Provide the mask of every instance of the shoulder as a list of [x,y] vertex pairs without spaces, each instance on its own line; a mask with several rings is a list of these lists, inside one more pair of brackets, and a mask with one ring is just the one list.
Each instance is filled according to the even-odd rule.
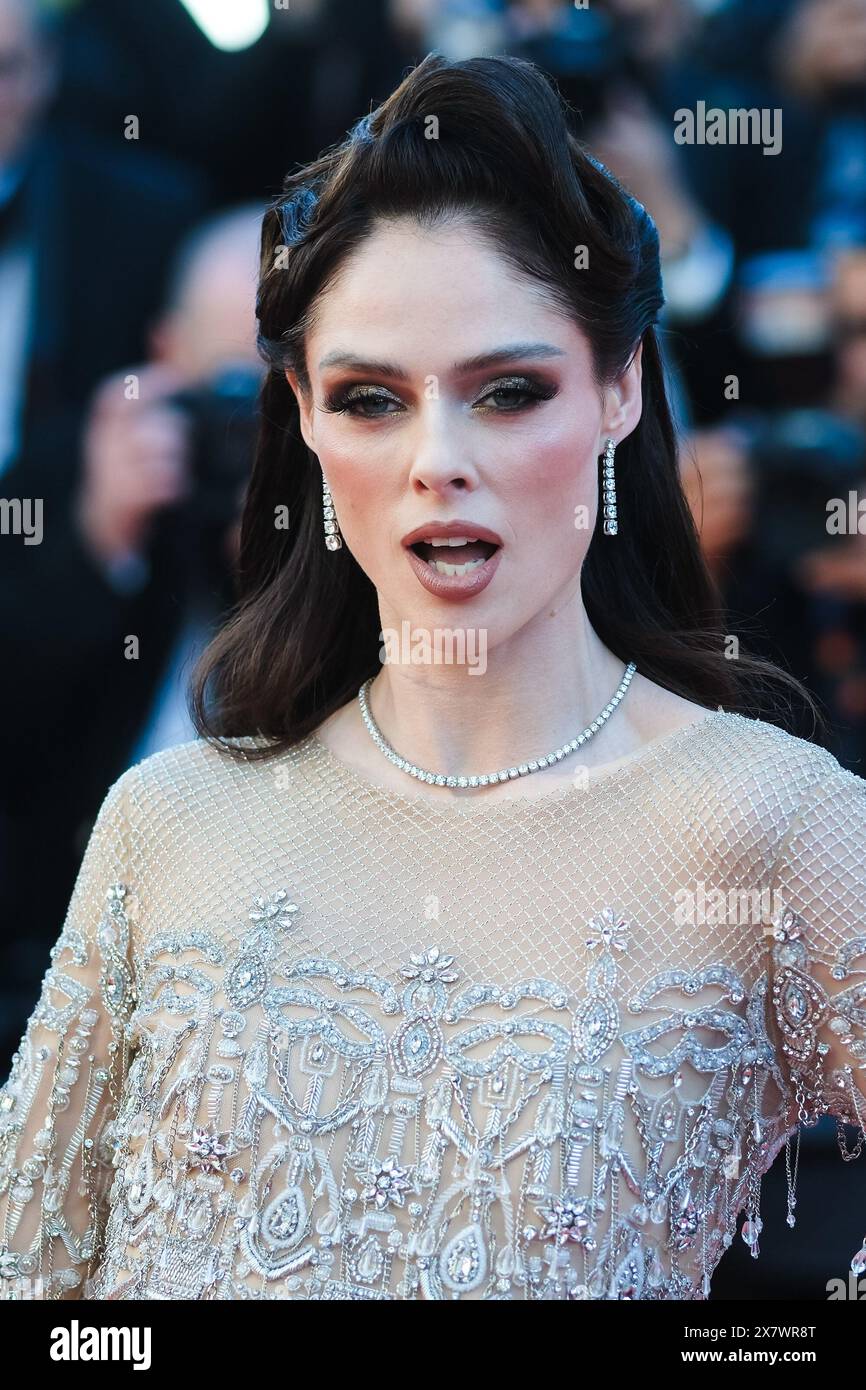
[[131,822],[151,821],[161,816],[198,815],[205,809],[222,805],[224,811],[242,797],[245,790],[252,790],[266,782],[273,774],[273,761],[247,755],[267,744],[257,735],[224,739],[222,748],[203,738],[197,738],[163,749],[130,766],[110,787],[104,805],[122,803]]
[[827,777],[844,773],[832,753],[774,723],[723,709],[722,705],[713,709],[680,696],[642,677],[639,688],[643,697],[636,729],[649,746],[658,745],[677,768],[678,777],[700,788],[717,787],[720,795],[745,797],[750,794],[779,799],[780,806],[793,809],[804,794]]
[[855,807],[866,795],[866,780],[843,767],[830,752],[767,721],[721,710],[708,713],[679,744],[680,757],[674,759],[678,775],[704,820],[715,820],[720,834],[733,839],[756,839],[772,854],[776,853],[801,815],[809,814],[809,808],[840,798]]
[[719,711],[725,746],[735,758],[735,765],[741,768],[753,766],[755,773],[767,780],[787,783],[801,797],[825,781],[847,780],[866,790],[866,782],[863,777],[843,767],[832,753],[817,744],[797,736],[770,722],[729,712]]
[[866,791],[866,782],[840,765],[831,752],[774,724],[723,709],[714,709],[657,745],[648,803],[656,809],[674,802],[707,849],[748,862],[772,863],[799,815],[807,815],[819,796],[844,784]]
[[825,779],[839,776],[863,780],[842,767],[833,754],[817,744],[793,734],[773,723],[724,710],[720,710],[708,717],[715,726],[714,751],[731,775],[768,786],[787,787],[792,795],[800,798]]
[[818,745],[792,734],[775,723],[725,710],[721,705],[713,709],[677,694],[638,674],[634,686],[641,694],[640,715],[635,724],[638,733],[647,743],[685,736],[689,754],[698,753],[697,768],[703,764],[699,750],[705,749],[708,763],[718,770],[717,760],[723,758],[733,774],[748,775],[750,769],[764,781],[787,779],[801,791],[841,766],[833,755]]

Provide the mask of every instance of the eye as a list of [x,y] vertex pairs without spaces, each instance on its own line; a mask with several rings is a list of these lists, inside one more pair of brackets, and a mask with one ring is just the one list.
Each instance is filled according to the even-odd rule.
[[527,377],[509,377],[492,384],[486,394],[479,398],[478,404],[484,409],[490,409],[487,403],[498,399],[505,404],[493,406],[492,413],[512,413],[534,405],[541,401],[551,399],[556,393],[556,388],[549,384],[537,382]]
[[[474,409],[493,414],[515,413],[556,396],[558,387],[526,376],[514,376],[497,380],[476,402]],[[404,408],[399,398],[381,388],[369,384],[357,383],[347,387],[338,389],[326,396],[323,409],[332,413],[342,413],[361,419],[376,419],[400,413]]]
[[397,412],[377,409],[368,410],[367,407],[392,404],[400,407],[401,403],[396,397],[378,388],[361,384],[337,391],[327,396],[324,405],[325,410],[334,413],[343,413],[363,419],[380,418]]

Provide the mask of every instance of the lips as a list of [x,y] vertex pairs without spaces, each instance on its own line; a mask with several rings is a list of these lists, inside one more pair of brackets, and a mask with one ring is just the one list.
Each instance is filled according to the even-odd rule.
[[474,522],[458,519],[447,523],[429,522],[404,536],[403,543],[410,565],[423,586],[438,597],[465,598],[481,592],[491,580],[499,564],[503,542],[497,533]]
[[503,545],[502,538],[494,531],[475,522],[461,519],[457,519],[449,522],[430,521],[416,528],[402,538],[402,544],[407,547],[432,537],[448,537],[465,536],[485,541],[499,547]]

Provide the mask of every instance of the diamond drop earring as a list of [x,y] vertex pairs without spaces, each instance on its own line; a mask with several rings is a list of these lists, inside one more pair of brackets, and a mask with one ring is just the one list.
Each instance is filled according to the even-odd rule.
[[602,474],[603,484],[603,530],[605,535],[616,535],[618,530],[614,466],[615,444],[613,438],[607,438],[604,452]]
[[323,474],[323,508],[325,543],[327,548],[333,551],[342,547],[342,538],[340,534],[331,496],[329,486]]

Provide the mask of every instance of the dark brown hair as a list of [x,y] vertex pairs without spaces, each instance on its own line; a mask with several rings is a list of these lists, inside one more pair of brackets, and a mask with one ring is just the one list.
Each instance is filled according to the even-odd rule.
[[[657,229],[646,211],[582,147],[569,128],[569,110],[549,78],[532,63],[509,56],[450,61],[434,52],[417,65],[380,107],[357,123],[345,141],[284,180],[284,188],[263,218],[257,310],[260,352],[270,367],[261,390],[258,444],[242,516],[237,604],[193,672],[190,709],[197,731],[215,743],[249,734],[269,740],[252,755],[268,757],[299,741],[356,694],[360,683],[379,669],[380,623],[375,588],[348,550],[327,551],[322,533],[322,469],[300,436],[298,403],[283,373],[289,367],[309,391],[304,346],[313,311],[348,255],[374,230],[377,219],[410,215],[426,228],[456,214],[468,220],[518,272],[540,283],[589,338],[597,383],[616,381],[642,342],[642,412],[638,426],[617,448],[618,536],[605,539],[599,517],[582,569],[582,592],[589,620],[605,646],[652,681],[698,703],[759,714],[763,696],[775,686],[815,704],[799,682],[772,664],[745,656],[729,661],[724,654],[724,615],[683,491],[655,324],[663,302]],[[575,247],[586,246],[588,268],[575,271]],[[277,509],[287,507],[290,526],[276,527]]]

